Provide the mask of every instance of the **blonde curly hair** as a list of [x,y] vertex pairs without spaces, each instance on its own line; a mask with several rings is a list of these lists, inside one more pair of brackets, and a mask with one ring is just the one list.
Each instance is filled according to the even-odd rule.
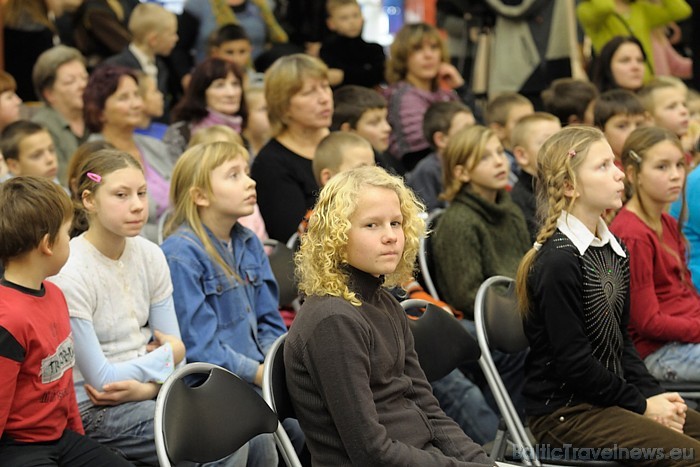
[[357,208],[357,200],[361,192],[368,187],[388,188],[397,194],[403,219],[402,228],[405,238],[404,251],[395,271],[385,276],[384,286],[391,287],[399,284],[412,277],[420,238],[425,229],[425,224],[419,213],[424,212],[424,206],[398,176],[391,175],[381,168],[374,166],[354,169],[334,176],[322,190],[308,225],[308,230],[301,238],[301,246],[295,257],[296,273],[299,280],[299,288],[305,295],[330,296],[340,297],[357,306],[361,305],[361,300],[348,288],[348,274],[343,266],[347,261],[348,232],[351,227],[350,218]]

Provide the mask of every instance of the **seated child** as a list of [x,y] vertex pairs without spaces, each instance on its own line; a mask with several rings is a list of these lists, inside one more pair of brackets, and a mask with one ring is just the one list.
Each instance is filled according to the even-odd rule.
[[148,217],[145,176],[141,164],[128,153],[112,149],[102,149],[88,156],[80,168],[77,185],[82,203],[73,222],[74,226],[83,225],[86,217],[88,229],[70,241],[71,253],[65,267],[51,280],[63,290],[69,310],[78,370],[74,375],[81,418],[88,436],[118,451],[131,462],[158,466],[154,435],[155,400],[161,385],[185,356],[172,298],[172,286],[165,257],[157,246],[139,235]]
[[135,129],[135,133],[148,136],[162,141],[168,126],[167,124],[157,121],[165,114],[165,103],[163,93],[159,90],[153,77],[143,72],[137,72],[138,84],[138,90],[143,102],[142,115],[142,119],[139,127]]
[[681,212],[684,204],[682,189],[685,181],[686,165],[680,140],[669,131],[659,127],[649,127],[637,130],[630,135],[624,147],[622,160],[633,195],[621,210],[610,226],[610,230],[623,240],[630,253],[630,333],[637,350],[653,376],[660,380],[700,382],[700,329],[695,325],[700,318],[700,297],[693,285],[686,261],[686,241],[681,232],[677,221],[666,213],[669,204],[681,198]]
[[513,154],[521,170],[519,178],[510,193],[514,203],[520,207],[524,215],[532,241],[534,240],[539,227],[536,210],[536,200],[534,192],[534,184],[537,168],[537,155],[540,148],[547,139],[561,129],[560,120],[552,114],[541,112],[537,112],[522,118],[515,126],[511,134],[511,140],[513,147]]
[[246,125],[242,132],[247,147],[252,161],[265,144],[271,139],[271,127],[267,112],[267,103],[265,98],[263,85],[249,85],[245,91],[244,96],[247,109],[247,118]]
[[680,138],[682,138],[688,133],[689,113],[686,104],[686,96],[684,90],[669,80],[654,79],[642,87],[637,94],[646,110],[652,118],[654,124],[670,131]]
[[376,163],[385,169],[395,171],[396,160],[390,157],[386,152],[388,148],[391,129],[387,119],[387,101],[382,95],[372,89],[355,85],[346,85],[335,90],[333,95],[334,103],[334,109],[331,126],[331,131],[344,131],[356,133],[369,141],[374,150]]
[[239,69],[243,71],[244,81],[244,87],[252,84],[259,85],[262,83],[263,77],[262,73],[257,73],[253,68],[251,60],[252,45],[250,39],[243,26],[239,24],[225,24],[213,32],[209,40],[209,49],[208,56],[218,58],[226,59],[236,64]]
[[73,385],[74,347],[65,299],[59,288],[44,279],[59,272],[69,255],[69,236],[73,207],[66,193],[54,183],[38,177],[17,177],[0,185],[0,261],[6,267],[0,285],[0,455],[3,465],[112,466],[127,466],[132,465],[95,441],[85,436]]
[[591,82],[572,78],[560,78],[553,81],[548,88],[542,91],[541,96],[545,111],[554,115],[559,119],[562,127],[575,124],[593,125],[592,110],[592,103],[598,95],[598,90]]
[[458,101],[440,102],[432,104],[425,113],[423,124],[424,137],[429,141],[433,151],[419,162],[414,169],[405,176],[407,185],[413,189],[416,194],[424,203],[428,212],[438,208],[445,208],[445,201],[439,199],[439,194],[443,191],[442,154],[451,136],[463,128],[475,124],[474,116],[469,107]]
[[495,133],[502,145],[509,162],[510,170],[508,182],[508,186],[512,188],[517,180],[520,170],[512,153],[511,133],[515,125],[522,117],[534,113],[534,107],[530,100],[520,94],[513,92],[503,92],[490,99],[486,106],[485,117],[485,123]]
[[595,101],[593,112],[594,126],[601,130],[611,147],[616,158],[616,165],[621,168],[622,149],[627,138],[634,130],[647,124],[647,113],[639,98],[630,91],[622,89],[614,89],[602,93]]
[[459,426],[442,412],[419,365],[406,316],[398,302],[384,289],[410,278],[418,248],[418,239],[424,227],[419,215],[423,208],[402,181],[377,167],[362,167],[334,176],[322,191],[296,258],[301,289],[307,297],[288,335],[284,355],[288,386],[293,405],[305,434],[314,465],[421,465],[440,466],[455,465],[472,466],[493,464],[480,447],[465,436]]
[[[174,290],[175,308],[190,362],[208,362],[224,367],[259,389],[262,383],[263,363],[269,348],[286,329],[278,310],[278,288],[262,244],[252,231],[239,224],[239,218],[252,214],[256,203],[256,182],[249,177],[248,153],[242,145],[226,142],[214,142],[191,147],[179,158],[174,168],[171,186],[171,202],[175,209],[166,226],[166,239],[161,246],[169,264]],[[253,439],[250,444],[249,461],[254,457],[258,465],[278,465],[273,435],[265,434]]]
[[[674,448],[683,448],[683,452],[696,452],[700,447],[700,414],[688,408],[678,393],[666,393],[649,373],[635,350],[627,328],[630,317],[630,301],[635,299],[630,283],[630,261],[633,257],[608,229],[601,216],[605,211],[621,208],[624,174],[614,164],[614,155],[602,132],[594,128],[577,126],[565,128],[545,142],[538,155],[538,198],[546,202],[546,217],[535,244],[523,259],[517,274],[517,294],[530,351],[527,358],[525,392],[530,429],[538,441],[558,448],[562,445],[629,452],[630,448],[670,451]],[[674,459],[657,457],[650,462],[628,461],[634,465],[679,466],[698,465],[694,455]]]
[[58,172],[58,162],[53,141],[48,131],[39,124],[26,120],[19,120],[5,127],[0,136],[0,152],[4,156],[10,176],[36,176],[46,178],[58,182],[57,176]]
[[381,45],[367,42],[362,38],[363,20],[362,12],[357,0],[328,0],[326,4],[328,29],[333,32],[323,40],[320,51],[320,58],[329,66],[329,81],[332,86],[347,85],[358,85],[368,87],[377,87],[384,81],[385,54]]

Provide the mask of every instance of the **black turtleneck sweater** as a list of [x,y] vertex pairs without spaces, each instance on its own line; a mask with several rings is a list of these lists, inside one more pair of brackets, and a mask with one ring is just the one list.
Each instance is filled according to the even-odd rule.
[[353,38],[332,34],[323,41],[319,56],[329,67],[343,70],[344,74],[342,85],[358,85],[368,87],[379,86],[384,80],[384,74],[385,56],[382,47],[378,44],[365,42],[361,36]]
[[312,296],[307,299],[295,319],[286,341],[284,355],[288,387],[298,419],[305,434],[314,465],[409,466],[464,466],[493,465],[482,449],[465,435],[458,425],[441,410],[419,365],[407,319],[400,305],[381,285],[383,280],[349,267],[351,290],[356,293],[363,305],[355,306],[341,298]]

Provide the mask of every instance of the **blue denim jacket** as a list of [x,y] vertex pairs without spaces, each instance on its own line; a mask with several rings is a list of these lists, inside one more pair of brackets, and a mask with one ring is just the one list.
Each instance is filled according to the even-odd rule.
[[232,251],[207,229],[210,240],[217,250],[243,281],[242,283],[227,275],[209,256],[202,243],[189,227],[182,226],[161,244],[171,271],[175,307],[188,362],[201,361],[216,364],[228,369],[248,382],[253,382],[259,365],[275,339],[287,331],[278,310],[278,288],[262,245],[253,232],[237,223],[231,231]]

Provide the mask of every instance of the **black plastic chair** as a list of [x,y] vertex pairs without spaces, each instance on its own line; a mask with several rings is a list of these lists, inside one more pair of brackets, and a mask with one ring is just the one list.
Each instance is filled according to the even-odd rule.
[[409,323],[414,339],[414,345],[419,361],[428,381],[435,381],[445,376],[463,364],[469,362],[478,360],[481,354],[478,344],[468,331],[461,325],[457,319],[448,312],[432,303],[418,299],[410,299],[400,302],[404,310],[414,307],[426,308],[423,314],[419,319],[409,319]]
[[279,420],[274,436],[278,449],[287,467],[302,467],[302,464],[281,422],[289,418],[295,419],[296,415],[287,388],[284,360],[284,344],[287,334],[283,334],[274,342],[266,357],[263,369],[263,398],[276,414]]
[[298,283],[295,276],[294,253],[289,247],[283,243],[273,239],[269,239],[264,242],[264,245],[273,248],[268,257],[272,271],[278,284],[279,292],[279,305],[282,307],[289,307],[295,310],[299,309],[298,290]]
[[[175,371],[162,386],[156,401],[155,426],[155,442],[160,465],[165,467],[185,461],[201,463],[217,461],[232,454],[257,435],[274,432],[278,423],[276,415],[259,395],[244,381],[224,368],[209,363],[190,363]],[[189,386],[183,378],[190,375],[200,375],[206,379],[198,386]]]

